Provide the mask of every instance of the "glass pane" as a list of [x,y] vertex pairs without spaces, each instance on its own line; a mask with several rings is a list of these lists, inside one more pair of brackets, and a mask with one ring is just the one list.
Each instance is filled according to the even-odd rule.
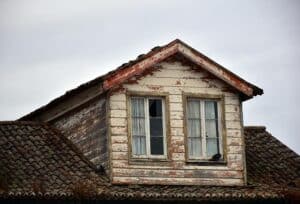
[[131,107],[132,113],[132,117],[144,117],[144,99],[142,98],[132,98],[131,101]]
[[207,138],[206,142],[207,144],[207,155],[208,157],[212,157],[214,155],[218,153],[218,144],[219,146],[218,138]]
[[154,136],[162,136],[163,134],[163,123],[162,118],[150,118],[150,133],[151,137]]
[[161,117],[162,115],[162,100],[160,99],[149,99],[149,116],[152,117]]
[[200,134],[200,119],[189,119],[188,122],[188,137],[198,137],[202,136]]
[[218,115],[217,117],[217,102],[215,101],[205,101],[205,119],[217,119]]
[[132,149],[133,154],[136,155],[145,155],[146,153],[146,140],[144,136],[133,136]]
[[145,155],[146,153],[146,148],[145,119],[144,100],[143,98],[132,98],[131,101],[131,105],[132,125],[132,151],[133,155]]
[[163,141],[163,137],[151,137],[151,154],[154,155],[162,155],[164,154]]
[[163,128],[162,109],[162,100],[160,99],[149,99],[149,113],[150,133],[150,146],[151,154],[154,155],[163,155],[164,153],[163,134]]
[[217,120],[207,120],[205,121],[206,133],[206,137],[218,137],[217,126]]
[[201,148],[202,149],[201,143],[201,139],[199,138],[188,138],[188,144],[189,156],[193,157],[197,157],[201,156],[201,150],[202,152]]
[[145,136],[145,119],[143,118],[132,118],[132,134],[135,136]]
[[188,118],[200,118],[200,101],[198,100],[188,100],[188,111],[187,109],[188,114]]

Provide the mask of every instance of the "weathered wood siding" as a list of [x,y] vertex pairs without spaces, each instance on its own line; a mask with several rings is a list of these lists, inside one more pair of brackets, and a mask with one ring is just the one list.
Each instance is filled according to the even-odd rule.
[[96,99],[77,109],[76,109],[52,122],[55,127],[62,131],[62,133],[70,139],[83,153],[89,160],[98,166],[102,165],[108,169],[107,165],[108,165],[107,137],[106,114],[106,100],[104,95],[104,97]]
[[[244,147],[242,135],[242,130],[240,108],[240,100],[238,94],[232,92],[228,92],[228,86],[219,80],[215,79],[208,79],[205,72],[194,71],[187,65],[183,65],[178,62],[163,62],[160,69],[151,74],[147,75],[135,82],[124,84],[124,89],[114,92],[109,99],[110,147],[111,177],[113,183],[159,184],[216,185],[244,185]],[[190,164],[185,162],[185,153],[184,116],[183,99],[182,95],[184,93],[225,95],[224,96],[226,136],[226,143],[225,147],[227,164],[215,166],[211,165]],[[168,151],[168,161],[158,162],[132,161],[129,152],[130,146],[129,142],[130,136],[128,133],[128,112],[126,92],[168,93],[168,105],[170,123],[167,147]]]

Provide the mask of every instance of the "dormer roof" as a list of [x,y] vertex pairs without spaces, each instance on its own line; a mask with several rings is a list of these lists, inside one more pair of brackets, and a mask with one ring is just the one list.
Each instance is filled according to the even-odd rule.
[[257,95],[263,95],[263,90],[238,76],[227,69],[185,43],[178,39],[176,39],[166,45],[154,47],[146,54],[139,55],[136,59],[123,64],[114,70],[109,72],[106,74],[98,77],[67,92],[63,95],[53,100],[49,103],[22,117],[20,120],[30,120],[45,111],[67,99],[83,92],[92,87],[95,89],[95,96],[90,97],[92,98],[98,96],[111,90],[119,86],[127,81],[132,77],[141,75],[151,69],[157,64],[173,56],[179,55],[186,60],[196,65],[195,67],[199,69],[203,69],[215,77],[223,81],[235,90],[240,93],[242,100],[247,100]]

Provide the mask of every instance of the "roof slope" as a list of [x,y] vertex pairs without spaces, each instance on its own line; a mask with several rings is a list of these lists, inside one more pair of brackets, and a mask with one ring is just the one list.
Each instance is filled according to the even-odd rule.
[[293,186],[300,178],[300,156],[294,152],[285,145],[278,140],[265,130],[265,127],[246,127],[245,130],[246,155],[247,163],[248,180],[252,183],[265,183],[274,186]]
[[[62,136],[59,132],[45,124],[29,122],[24,122],[17,121],[13,122],[0,122],[0,197],[33,197],[31,196],[68,198],[76,196],[93,196],[93,198],[106,199],[130,199],[173,200],[208,200],[212,199],[217,200],[226,199],[230,200],[235,199],[279,199],[283,197],[285,188],[289,185],[295,185],[295,180],[300,178],[299,165],[300,167],[300,157],[262,128],[255,127],[245,128],[245,134],[248,176],[249,185],[245,186],[232,187],[210,186],[178,186],[138,185],[130,186],[124,185],[110,185],[105,175],[96,174],[94,167],[77,149],[70,141]],[[299,193],[299,186],[297,190]]]
[[39,114],[60,103],[66,99],[75,95],[93,86],[99,86],[99,91],[98,95],[112,89],[116,86],[118,86],[133,76],[139,76],[149,68],[173,55],[178,54],[202,68],[244,94],[243,100],[249,99],[254,96],[263,94],[263,90],[260,88],[248,82],[198,51],[194,49],[179,39],[177,39],[163,46],[157,46],[151,49],[148,53],[139,55],[136,59],[123,64],[114,70],[111,71],[104,75],[98,77],[67,92],[63,95],[53,100],[46,105],[20,118],[20,120],[30,120]]
[[44,124],[29,122],[0,122],[0,191],[7,191],[14,194],[39,193],[48,193],[52,194],[69,193],[73,192],[74,188],[83,182],[92,179],[99,185],[103,185],[106,181],[105,177],[101,177],[96,174],[93,164],[88,161],[71,142],[54,129]]

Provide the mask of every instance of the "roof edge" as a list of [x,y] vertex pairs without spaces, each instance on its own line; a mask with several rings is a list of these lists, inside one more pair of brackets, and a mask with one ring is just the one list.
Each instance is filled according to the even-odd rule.
[[[147,58],[148,58],[165,49],[170,48],[174,45],[180,44],[186,47],[195,53],[209,62],[220,68],[226,70],[224,71],[233,76],[245,84],[253,89],[253,93],[252,96],[247,96],[242,99],[247,100],[254,96],[263,94],[263,89],[260,88],[248,82],[221,65],[211,59],[198,51],[179,39],[176,39],[165,45],[161,46],[157,46],[151,49],[148,53],[139,55],[135,60],[131,60],[128,62],[121,65],[115,69],[94,79],[82,84],[75,88],[65,92],[66,93],[54,99],[47,104],[42,106],[39,108],[21,117],[16,120],[32,120],[36,116],[41,113],[58,104],[68,98],[75,95],[75,94],[80,92],[98,83],[101,88],[101,93],[104,93],[106,91],[105,86],[105,82],[110,78],[116,75],[116,71],[120,71],[133,66]],[[178,48],[177,51],[178,53]]]
[[244,126],[244,129],[251,130],[257,130],[262,131],[266,131],[266,126]]

